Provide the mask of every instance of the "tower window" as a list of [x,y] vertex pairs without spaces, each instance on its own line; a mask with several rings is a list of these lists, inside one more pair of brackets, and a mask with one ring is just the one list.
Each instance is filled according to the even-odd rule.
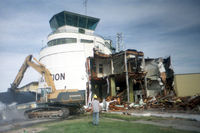
[[81,39],[81,43],[93,43],[93,40]]
[[85,30],[80,28],[79,29],[79,33],[85,34]]
[[47,45],[50,46],[58,45],[62,44],[75,43],[77,42],[77,39],[75,38],[58,38],[60,39],[55,39],[48,42]]

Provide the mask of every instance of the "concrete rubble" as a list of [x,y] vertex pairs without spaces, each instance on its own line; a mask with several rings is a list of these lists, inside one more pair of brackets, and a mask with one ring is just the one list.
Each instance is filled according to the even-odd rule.
[[107,103],[109,108],[108,109],[113,111],[117,111],[122,110],[120,111],[128,110],[132,110],[130,109],[137,110],[143,110],[154,109],[167,110],[173,110],[186,111],[190,111],[199,112],[200,106],[199,107],[200,100],[200,96],[184,97],[177,97],[173,95],[163,96],[165,97],[163,97],[159,95],[155,97],[152,97],[144,98],[144,100],[141,99],[138,103],[127,103],[127,102],[123,100],[123,96],[118,95],[115,97],[108,97],[106,101],[108,101]]

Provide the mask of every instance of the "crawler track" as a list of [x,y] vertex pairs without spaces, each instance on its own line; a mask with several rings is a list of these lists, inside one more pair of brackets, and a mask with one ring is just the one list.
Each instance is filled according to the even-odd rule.
[[26,117],[27,118],[31,119],[46,118],[65,118],[69,116],[69,109],[67,108],[62,108],[48,107],[44,107],[42,108],[38,108],[25,111],[25,113],[24,113]]

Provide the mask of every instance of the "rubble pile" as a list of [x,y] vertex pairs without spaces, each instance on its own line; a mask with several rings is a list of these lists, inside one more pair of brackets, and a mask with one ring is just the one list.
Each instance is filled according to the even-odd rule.
[[123,91],[116,96],[114,97],[111,96],[107,97],[106,101],[109,103],[109,110],[114,110],[112,111],[117,110],[124,110],[128,108],[128,104],[124,101],[126,101],[126,92],[125,94],[126,90],[125,90]]
[[151,97],[140,99],[141,100],[137,103],[127,103],[125,99],[126,95],[125,91],[122,92],[117,95],[118,96],[113,97],[109,96],[106,100],[108,104],[109,102],[108,109],[108,110],[117,111],[121,111],[130,109],[139,110],[157,109],[166,110],[173,110],[192,111],[200,111],[200,95],[195,96],[179,97],[174,96],[176,95],[170,94],[166,96],[157,95],[156,97]]
[[184,97],[177,97],[170,95],[164,97],[158,96],[155,98],[150,97],[147,99],[146,100],[146,104],[145,108],[155,108],[175,110],[194,110],[198,111],[200,109],[198,109],[200,105],[200,96]]

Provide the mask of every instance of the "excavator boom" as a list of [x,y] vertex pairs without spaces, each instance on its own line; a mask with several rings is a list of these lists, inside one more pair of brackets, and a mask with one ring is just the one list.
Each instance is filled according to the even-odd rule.
[[11,88],[9,89],[13,90],[17,89],[17,88],[21,82],[22,78],[23,80],[24,74],[26,71],[28,67],[28,66],[27,62],[30,61],[31,61],[32,57],[32,55],[28,55],[30,56],[27,56],[19,71],[15,79],[11,85]]
[[11,85],[11,90],[16,90],[24,76],[24,74],[29,66],[36,70],[38,72],[42,75],[44,75],[45,80],[48,86],[51,87],[52,91],[52,93],[55,92],[56,88],[55,90],[55,85],[51,76],[51,74],[47,68],[37,60],[38,59],[33,58],[37,63],[36,65],[36,63],[32,61],[32,55],[28,55],[30,56],[27,56],[18,73],[14,81]]

